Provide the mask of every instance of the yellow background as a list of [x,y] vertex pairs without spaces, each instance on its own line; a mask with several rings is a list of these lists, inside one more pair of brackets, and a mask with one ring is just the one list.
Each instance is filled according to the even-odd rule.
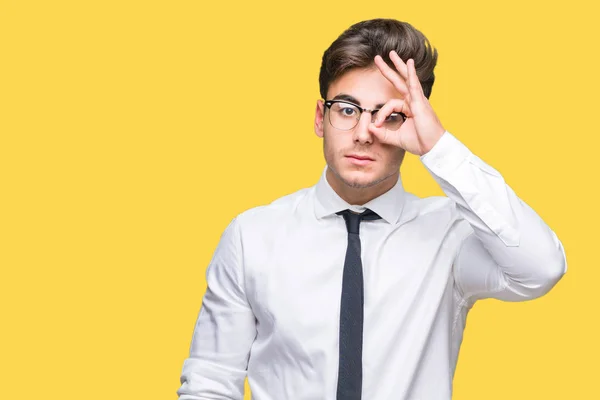
[[[322,52],[350,23],[383,16],[408,21],[423,32],[440,52],[431,101],[445,127],[490,165],[501,171],[507,182],[556,232],[566,248],[569,271],[551,294],[527,303],[480,302],[471,310],[457,368],[454,399],[600,399],[598,268],[598,90],[598,13],[584,0],[561,2],[510,0],[500,2],[396,1],[209,2],[191,1],[0,1],[0,313],[0,399],[175,399],[183,360],[187,357],[192,331],[205,287],[204,272],[224,228],[237,213],[316,183],[324,165],[321,143],[312,130]],[[443,194],[416,156],[407,156],[402,169],[406,189],[421,196]]]

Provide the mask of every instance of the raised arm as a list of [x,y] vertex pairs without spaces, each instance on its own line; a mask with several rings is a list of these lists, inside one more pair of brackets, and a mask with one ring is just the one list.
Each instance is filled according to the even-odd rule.
[[557,236],[531,207],[521,200],[505,182],[501,174],[478,157],[448,131],[440,139],[430,151],[420,157],[423,163],[448,197],[456,203],[456,210],[469,224],[463,224],[465,237],[453,267],[455,281],[464,300],[473,302],[478,299],[491,297],[507,301],[522,301],[537,298],[547,293],[567,271],[566,257],[563,246]]
[[242,400],[244,396],[244,382],[246,375],[250,348],[256,336],[255,317],[245,297],[243,268],[238,220],[234,218],[222,235],[206,273],[207,287],[193,333],[189,356],[184,362],[181,378],[181,385],[177,392],[180,400],[221,399]]
[[[475,155],[444,128],[424,93],[417,74],[414,60],[410,59],[405,63],[394,50],[389,55],[396,69],[390,68],[378,54],[374,59],[375,64],[400,94],[399,98],[390,99],[377,113],[377,120],[368,128],[382,142],[396,146],[418,156],[449,198],[453,200],[462,223],[457,226],[464,231],[464,240],[454,264],[455,281],[464,299],[473,301],[478,298],[491,297],[509,301],[527,300],[546,294],[567,271],[565,252],[556,235],[532,209],[520,199],[506,183],[500,173],[488,165]],[[382,123],[393,112],[403,113],[407,118],[397,131],[388,131]]]

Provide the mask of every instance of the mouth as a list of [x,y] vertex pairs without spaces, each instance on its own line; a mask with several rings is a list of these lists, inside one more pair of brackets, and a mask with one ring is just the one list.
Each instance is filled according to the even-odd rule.
[[368,156],[355,154],[351,154],[346,156],[346,157],[352,164],[364,166],[374,162],[374,160]]

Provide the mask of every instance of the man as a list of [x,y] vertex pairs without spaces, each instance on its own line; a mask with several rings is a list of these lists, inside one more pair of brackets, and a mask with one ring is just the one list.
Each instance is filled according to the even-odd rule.
[[[428,101],[434,80],[437,52],[420,32],[408,24],[387,18],[358,22],[343,33],[324,54],[319,78],[322,100],[316,101],[315,132],[323,141],[326,166],[317,184],[283,197],[270,204],[245,211],[234,218],[224,232],[207,270],[207,288],[194,332],[189,358],[184,361],[179,399],[242,399],[246,375],[255,400],[343,399],[347,400],[450,399],[455,368],[468,312],[477,299],[494,298],[506,301],[525,301],[545,295],[567,270],[565,252],[557,236],[526,203],[519,199],[497,170],[486,164],[444,128]],[[407,152],[417,155],[447,195],[421,198],[404,191],[398,170]]]

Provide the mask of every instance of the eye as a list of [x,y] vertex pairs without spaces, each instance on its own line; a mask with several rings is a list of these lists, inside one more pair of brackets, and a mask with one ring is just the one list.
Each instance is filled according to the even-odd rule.
[[354,108],[350,107],[344,107],[346,108],[342,108],[341,111],[345,116],[351,116],[355,114],[356,112],[356,110]]
[[401,121],[404,119],[402,114],[400,113],[394,113],[396,112],[392,113],[385,119],[385,122],[394,122]]
[[353,117],[357,115],[358,114],[358,110],[354,105],[347,103],[335,103],[334,105],[333,103],[332,111],[333,111],[339,114],[340,116],[345,117]]

